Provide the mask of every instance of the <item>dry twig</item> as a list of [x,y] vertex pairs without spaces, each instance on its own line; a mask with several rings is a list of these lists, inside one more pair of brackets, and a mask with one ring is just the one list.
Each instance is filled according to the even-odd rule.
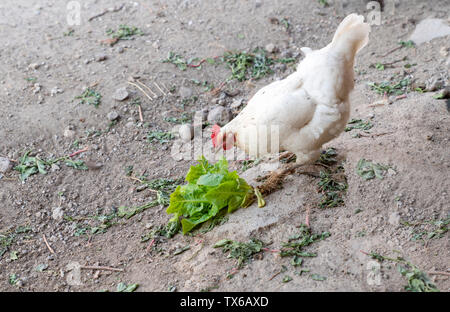
[[152,101],[153,101],[153,98],[148,95],[140,86],[132,82],[127,81],[129,82],[128,83],[136,87],[142,92],[143,92],[146,97]]
[[428,274],[433,275],[441,275],[450,276],[450,272],[434,271],[432,272],[428,272]]
[[136,82],[140,84],[140,85],[144,87],[156,98],[159,96],[154,92],[153,91],[153,90],[139,80],[136,80]]
[[122,269],[115,268],[103,266],[82,266],[79,268],[83,269],[94,270],[103,270],[112,271],[121,272],[124,270]]
[[52,254],[55,254],[54,250],[51,248],[46,238],[45,234],[43,234],[43,239],[47,247]]
[[106,14],[111,12],[112,13],[120,11],[124,6],[126,4],[122,4],[122,5],[113,8],[109,8],[100,13],[93,16],[88,19],[88,21],[92,21],[94,19],[102,16]]

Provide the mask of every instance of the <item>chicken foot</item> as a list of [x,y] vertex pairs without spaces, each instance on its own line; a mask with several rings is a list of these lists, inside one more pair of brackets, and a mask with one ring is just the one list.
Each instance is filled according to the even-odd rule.
[[[309,165],[307,164],[293,163],[295,164],[288,164],[277,170],[273,171],[267,175],[256,180],[259,181],[266,180],[263,184],[257,187],[257,188],[262,195],[268,195],[275,191],[279,189],[283,181],[286,176],[292,173],[297,169],[304,166]],[[303,174],[309,175],[315,177],[320,176],[314,172],[308,172],[304,171],[298,173]]]

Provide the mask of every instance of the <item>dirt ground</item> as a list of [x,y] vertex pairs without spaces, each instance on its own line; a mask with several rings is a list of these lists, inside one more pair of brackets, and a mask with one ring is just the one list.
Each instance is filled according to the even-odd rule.
[[[343,164],[348,185],[342,207],[319,208],[318,178],[297,174],[287,177],[283,188],[266,198],[267,206],[259,209],[255,204],[230,215],[228,221],[208,232],[184,236],[179,234],[170,239],[159,237],[154,247],[140,238],[170,219],[162,205],[150,208],[130,218],[113,218],[114,224],[103,230],[91,230],[102,223],[91,216],[112,216],[120,206],[135,207],[153,200],[155,194],[125,174],[130,165],[135,176],[147,175],[147,179],[182,178],[195,160],[176,160],[171,157],[171,143],[148,142],[147,133],[158,130],[170,131],[176,124],[169,120],[220,104],[229,107],[238,100],[248,101],[259,88],[292,72],[295,65],[276,66],[273,74],[250,82],[231,81],[215,94],[205,90],[204,81],[217,87],[230,76],[227,66],[206,64],[182,71],[173,64],[162,62],[172,51],[188,59],[221,56],[228,50],[249,51],[272,44],[275,48],[271,56],[301,58],[300,47],[320,48],[329,43],[338,24],[348,14],[354,12],[367,16],[366,1],[346,1],[342,13],[332,5],[324,7],[317,1],[207,0],[125,1],[99,0],[79,1],[81,8],[81,25],[69,25],[67,2],[51,0],[3,0],[0,4],[0,156],[12,161],[9,170],[0,175],[0,232],[5,248],[0,260],[0,291],[116,291],[118,283],[139,284],[138,291],[403,291],[408,279],[399,273],[397,264],[391,261],[376,261],[364,253],[374,252],[387,257],[402,257],[424,272],[441,291],[450,291],[450,250],[448,232],[429,235],[436,227],[432,222],[448,220],[450,211],[450,121],[447,101],[432,98],[439,92],[407,92],[406,96],[383,101],[383,96],[371,90],[367,83],[387,81],[392,77],[409,77],[418,86],[438,77],[449,86],[449,37],[441,37],[415,47],[405,47],[387,54],[410,36],[420,20],[433,16],[449,22],[450,3],[446,1],[398,1],[393,13],[385,5],[380,26],[373,25],[369,43],[358,56],[355,67],[356,86],[352,96],[352,118],[370,121],[374,126],[366,132],[359,130],[346,131],[323,148],[335,147]],[[228,278],[237,262],[211,246],[223,237],[246,242],[252,236],[271,243],[268,249],[276,249],[304,224],[309,206],[312,232],[329,231],[331,236],[307,248],[318,256],[305,259],[302,267],[310,271],[295,275],[298,270],[276,252],[265,251]],[[27,150],[45,160],[67,155],[89,147],[72,159],[87,163],[90,170],[76,170],[61,163],[48,169],[46,174],[33,174],[23,183],[13,168]],[[363,180],[355,170],[361,158],[392,166],[382,179]],[[116,30],[121,24],[138,27],[144,33],[108,46],[108,29]],[[89,85],[103,96],[98,108],[76,99]],[[251,185],[262,171],[263,162],[243,172],[241,161],[231,164]],[[150,100],[136,87],[128,83],[132,76],[152,88],[158,98]],[[127,87],[129,97],[121,102],[112,98],[120,87]],[[395,62],[379,71],[374,64]],[[141,98],[143,123],[135,100]],[[122,270],[91,269],[87,266],[114,268]],[[322,276],[326,280],[314,280],[313,273]],[[190,248],[179,255],[176,251],[186,246]],[[109,8],[116,9],[89,20]],[[113,123],[111,112],[117,112],[119,116]],[[283,283],[286,275],[293,279]]]

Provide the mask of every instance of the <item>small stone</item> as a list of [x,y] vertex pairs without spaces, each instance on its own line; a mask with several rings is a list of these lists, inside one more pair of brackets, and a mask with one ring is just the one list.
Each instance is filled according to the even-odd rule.
[[117,89],[113,95],[113,99],[118,101],[122,101],[128,98],[129,94],[125,86],[121,88]]
[[91,170],[97,170],[103,167],[103,164],[96,162],[88,160],[84,162],[87,167]]
[[265,48],[267,52],[272,53],[273,53],[277,52],[278,48],[277,50],[276,46],[273,43],[267,44]]
[[4,173],[8,171],[10,167],[10,163],[11,164],[8,158],[0,157],[0,173]]
[[287,65],[286,64],[278,63],[280,64],[276,64],[274,67],[274,70],[279,72],[283,72],[286,71],[287,67]]
[[232,118],[233,117],[232,112],[230,109],[220,106],[218,106],[212,109],[211,109],[208,115],[207,119],[210,124],[217,124],[220,126],[222,126],[229,122]]
[[181,125],[178,132],[179,132],[180,137],[183,142],[189,142],[192,140],[194,133],[194,128],[189,124],[184,124],[182,125]]
[[387,173],[388,176],[393,176],[397,174],[397,173],[394,169],[390,168],[388,168]]
[[135,124],[135,122],[131,121],[130,121],[126,123],[125,127],[128,128],[132,128]]
[[291,51],[286,49],[287,50],[283,50],[280,54],[280,58],[291,58],[293,54],[292,53]]
[[118,46],[116,50],[117,52],[118,53],[120,54],[124,52],[124,48],[120,46],[119,47]]
[[50,90],[50,95],[53,96],[54,96],[60,93],[63,93],[64,91],[55,86],[55,87]]
[[56,164],[52,164],[51,167],[51,172],[55,172],[60,170],[60,167]]
[[426,91],[428,92],[432,92],[441,89],[442,87],[443,89],[444,83],[443,79],[434,77],[428,80],[427,79],[426,87]]
[[390,213],[388,221],[390,224],[395,226],[400,224],[400,216],[398,212],[395,212],[391,214]]
[[115,111],[112,111],[107,114],[107,118],[111,121],[114,121],[118,119],[119,118],[119,114]]
[[242,98],[240,99],[235,99],[231,105],[229,106],[233,109],[236,109],[240,107],[243,103],[243,99]]
[[444,57],[447,57],[449,54],[449,48],[448,48],[444,46],[443,45],[440,49],[440,55]]
[[37,70],[40,66],[40,64],[36,63],[32,63],[27,67],[30,69]]
[[447,85],[442,93],[442,99],[449,99],[450,97],[450,85],[448,85],[448,87]]
[[389,96],[388,100],[388,104],[391,104],[395,102],[396,100],[396,96]]
[[102,53],[101,54],[97,54],[95,57],[95,61],[97,62],[101,62],[106,60],[109,57],[106,54]]
[[409,39],[413,41],[415,44],[419,45],[425,42],[431,41],[432,39],[442,37],[448,36],[450,33],[450,27],[444,20],[435,18],[426,18],[419,23],[412,34]]
[[64,130],[64,137],[69,138],[73,138],[75,135],[75,131],[70,129],[71,128],[68,128]]
[[157,41],[155,41],[154,43],[153,41],[152,47],[156,49],[159,49],[160,47]]
[[180,87],[179,92],[180,96],[182,96],[184,98],[190,98],[193,94],[193,93],[192,89],[185,87]]
[[194,116],[193,123],[194,128],[198,127],[202,127],[203,123],[207,121],[208,114],[209,110],[205,108],[201,110],[195,112]]
[[33,86],[33,93],[35,94],[39,92],[40,92],[41,88],[41,85],[39,83],[35,83]]
[[53,207],[52,214],[52,218],[55,220],[61,220],[63,217],[64,211],[63,213],[62,207],[55,207],[54,209]]
[[314,9],[313,11],[313,15],[314,14],[322,16],[325,16],[326,14],[326,12],[320,9]]

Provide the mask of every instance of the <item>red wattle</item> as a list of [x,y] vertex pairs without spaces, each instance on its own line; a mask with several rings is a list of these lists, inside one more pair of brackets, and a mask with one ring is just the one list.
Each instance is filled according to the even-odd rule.
[[221,128],[217,124],[212,127],[212,131],[211,136],[213,147],[217,147],[217,136],[220,132]]

